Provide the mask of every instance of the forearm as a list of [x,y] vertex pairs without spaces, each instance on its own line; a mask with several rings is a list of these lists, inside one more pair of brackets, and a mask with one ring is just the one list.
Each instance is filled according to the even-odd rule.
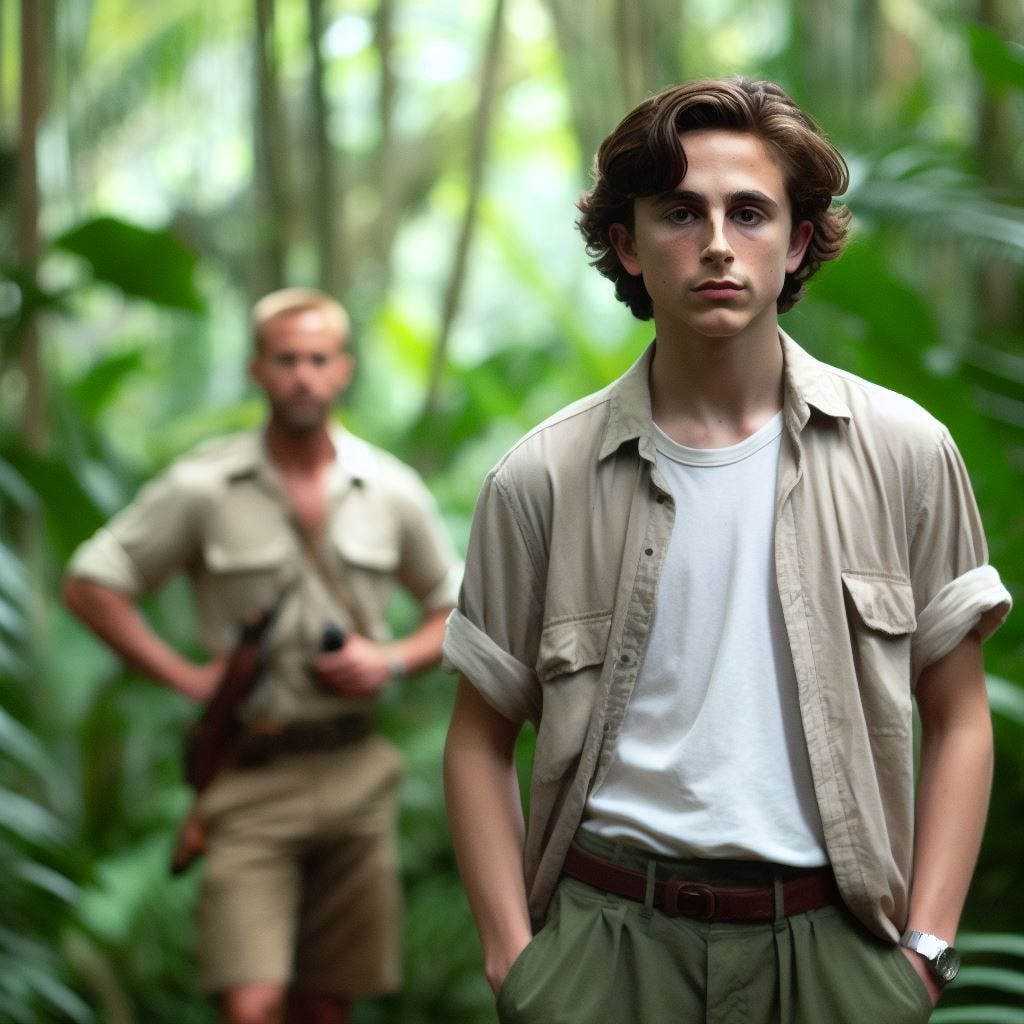
[[408,635],[388,645],[388,652],[392,661],[400,664],[404,674],[414,674],[439,664],[449,608],[428,613],[416,629]]
[[952,942],[957,929],[981,843],[987,813],[993,766],[993,740],[979,641],[972,634],[951,653],[924,672],[918,685],[918,701],[922,722],[922,733],[915,834],[914,859],[908,928],[933,934]]
[[514,748],[518,727],[499,716],[466,680],[461,680],[446,746],[444,768],[446,802],[459,869],[484,950],[485,972],[496,992],[516,957],[532,937],[522,865],[524,826],[514,759]]
[[186,659],[161,639],[148,624],[130,597],[116,590],[83,577],[71,577],[65,581],[62,596],[69,609],[133,669],[196,700],[206,700],[212,687],[212,680],[207,680],[205,670]]

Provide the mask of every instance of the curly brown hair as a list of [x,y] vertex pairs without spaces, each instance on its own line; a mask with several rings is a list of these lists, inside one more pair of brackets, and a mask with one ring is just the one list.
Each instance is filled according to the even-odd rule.
[[679,134],[690,130],[716,128],[755,134],[777,155],[784,172],[794,224],[809,220],[815,230],[799,269],[787,275],[776,305],[780,313],[789,309],[802,297],[805,283],[824,262],[837,258],[845,245],[850,213],[832,200],[847,190],[849,179],[847,164],[816,124],[776,83],[734,77],[717,80],[702,80],[671,87],[645,100],[623,119],[601,145],[594,161],[594,187],[580,195],[577,205],[582,215],[577,222],[594,266],[615,283],[616,295],[641,320],[652,319],[653,307],[642,277],[631,275],[623,268],[609,238],[609,227],[617,222],[633,229],[634,199],[661,194],[675,188],[686,173],[686,158]]

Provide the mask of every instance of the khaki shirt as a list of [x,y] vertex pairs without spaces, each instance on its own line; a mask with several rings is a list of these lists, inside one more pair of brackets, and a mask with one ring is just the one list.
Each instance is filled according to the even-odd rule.
[[320,651],[323,628],[329,622],[384,643],[389,637],[385,613],[397,584],[409,591],[427,613],[454,606],[461,574],[432,498],[416,473],[389,454],[336,427],[331,431],[337,458],[328,475],[327,522],[320,552],[341,587],[341,594],[315,570],[303,547],[279,478],[267,452],[262,431],[247,432],[208,442],[179,460],[142,490],[136,499],[74,553],[68,574],[88,578],[137,598],[155,589],[171,572],[185,570],[194,586],[200,641],[212,653],[234,644],[239,623],[254,609],[281,604],[268,640],[267,667],[245,707],[245,715],[280,721],[319,717],[366,705],[320,689],[311,674],[311,663]]
[[[987,637],[1006,616],[1011,599],[987,559],[986,544],[965,468],[946,428],[910,400],[823,364],[782,335],[785,366],[784,429],[776,496],[774,567],[796,674],[803,727],[828,853],[846,904],[874,932],[895,941],[907,919],[913,836],[912,693],[921,670],[953,649],[971,629]],[[451,615],[445,643],[446,666],[463,673],[496,710],[513,722],[531,721],[538,727],[524,865],[532,917],[540,923],[589,793],[607,771],[644,653],[670,530],[686,526],[686,508],[676,509],[656,466],[648,381],[653,346],[620,380],[555,415],[520,441],[487,476],[477,504],[459,605]]]

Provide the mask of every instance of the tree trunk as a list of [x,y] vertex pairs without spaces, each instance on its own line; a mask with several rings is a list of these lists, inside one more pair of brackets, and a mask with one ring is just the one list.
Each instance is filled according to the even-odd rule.
[[282,118],[274,32],[275,0],[255,0],[255,26],[254,49],[256,81],[256,103],[254,107],[254,169],[255,235],[253,242],[252,292],[256,297],[283,285],[286,278],[288,207],[287,141]]
[[791,6],[792,26],[788,65],[793,68],[794,96],[834,136],[873,138],[877,128],[879,85],[883,77],[879,40],[881,25],[878,0],[856,0],[846,5],[838,5],[825,0],[804,0]]
[[311,206],[318,259],[318,282],[322,290],[339,297],[346,292],[348,283],[347,250],[344,233],[346,188],[336,167],[329,135],[330,112],[325,89],[325,68],[322,53],[322,42],[324,29],[323,0],[308,0],[308,37],[311,62],[310,77],[310,126],[313,173],[311,192]]
[[466,268],[475,228],[485,169],[501,55],[504,15],[504,0],[495,0],[489,32],[480,88],[480,97],[473,129],[470,161],[468,197],[445,294],[439,335],[434,352],[424,410],[424,415],[429,416],[436,407],[451,332],[458,310],[466,274]]
[[401,215],[401,178],[398,173],[394,119],[394,111],[397,92],[397,80],[394,71],[394,22],[395,6],[392,0],[379,0],[375,14],[374,27],[375,43],[380,66],[377,107],[380,137],[376,157],[376,173],[378,185],[378,210],[372,230],[371,254],[378,264],[381,295],[387,293],[391,275],[391,254]]
[[[18,258],[27,281],[35,282],[41,251],[39,224],[39,191],[36,153],[38,133],[44,102],[43,51],[42,43],[43,19],[51,11],[37,0],[22,0],[20,11],[20,78],[17,183],[17,234]],[[25,318],[15,343],[24,386],[19,426],[21,443],[32,454],[44,453],[48,437],[46,418],[46,382],[38,315],[30,312]],[[31,588],[24,606],[29,640],[27,648],[30,657],[42,651],[46,632],[46,556],[43,531],[38,517],[21,508],[14,518],[18,549],[27,570]]]
[[[682,76],[681,59],[684,4],[678,0],[650,0],[643,5],[630,0],[615,0],[614,20],[618,42],[619,71],[623,89],[624,109],[619,113],[620,117],[649,95],[679,82]],[[614,126],[609,123],[604,135]]]
[[561,53],[568,88],[572,121],[580,149],[582,180],[586,180],[598,145],[628,111],[627,93],[621,80],[622,61],[619,55],[629,44],[613,38],[614,33],[604,0],[548,0]]
[[580,148],[582,179],[586,181],[598,146],[627,112],[648,95],[679,81],[682,75],[681,53],[685,5],[679,0],[650,0],[639,4],[632,0],[548,0],[565,71],[573,124]]
[[[19,259],[27,279],[33,280],[37,270],[41,248],[38,223],[39,199],[36,148],[43,103],[42,46],[43,14],[39,0],[21,0],[21,72],[18,152],[17,221]],[[24,402],[21,412],[21,436],[27,448],[35,452],[41,452],[46,444],[45,381],[37,319],[33,316],[26,319],[18,344],[20,362],[25,384]]]
[[[1002,192],[1013,189],[1012,169],[1015,165],[1015,150],[1019,140],[1014,128],[1009,95],[1005,92],[997,94],[982,84],[978,89],[977,132],[974,147],[985,184],[995,190]],[[980,274],[979,288],[973,293],[980,296],[979,313],[984,321],[1000,330],[1013,330],[1019,315],[1017,303],[1017,270],[1007,261],[990,260]],[[978,22],[1007,41],[1014,38],[1013,27],[1001,0],[979,0]]]

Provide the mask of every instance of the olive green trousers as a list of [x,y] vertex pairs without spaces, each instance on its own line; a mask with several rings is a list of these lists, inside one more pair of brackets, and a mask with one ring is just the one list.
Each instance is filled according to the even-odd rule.
[[[513,965],[497,998],[501,1024],[859,1024],[924,1024],[933,1009],[925,987],[899,947],[874,938],[839,904],[766,923],[710,923],[666,915],[637,903],[563,877],[554,896],[547,921]],[[617,861],[644,871],[642,855],[622,857],[620,846]],[[590,837],[583,845],[604,857],[603,841]]]

